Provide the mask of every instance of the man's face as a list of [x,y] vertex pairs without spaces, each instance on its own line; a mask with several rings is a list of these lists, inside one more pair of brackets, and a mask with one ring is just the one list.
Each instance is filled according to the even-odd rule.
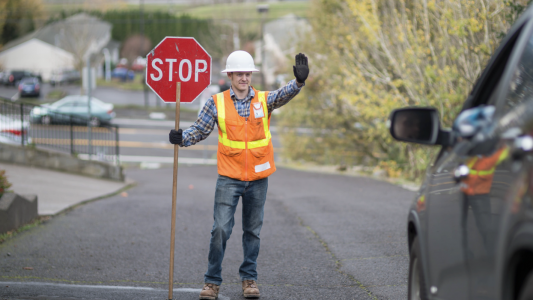
[[228,73],[227,75],[230,80],[231,80],[231,84],[234,89],[240,92],[247,92],[249,88],[251,82],[252,74],[251,72],[234,72],[232,73]]

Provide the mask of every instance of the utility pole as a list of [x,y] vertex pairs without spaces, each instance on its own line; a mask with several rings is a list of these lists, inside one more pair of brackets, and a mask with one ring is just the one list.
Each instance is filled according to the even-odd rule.
[[104,55],[105,59],[105,79],[106,81],[110,81],[111,79],[111,71],[110,69],[111,57],[109,49],[105,48],[102,51]]
[[[140,0],[140,31],[141,39],[140,44],[139,55],[144,57],[143,49],[144,47],[144,12],[144,1]],[[148,88],[146,85],[146,80],[144,77],[143,82],[143,88],[144,100],[145,108],[148,108],[149,105],[148,100],[149,102],[148,95]],[[158,101],[155,102],[158,103]]]
[[265,50],[264,29],[264,25],[266,16],[268,13],[269,9],[269,5],[267,4],[263,4],[261,5],[257,5],[257,10],[261,15],[261,80],[262,90],[267,90],[265,78],[265,67],[266,63]]
[[88,108],[88,125],[87,123],[88,129],[88,148],[89,160],[92,160],[92,128],[91,97],[92,84],[91,79],[91,56],[90,52],[87,56],[87,62],[86,60],[87,68],[87,86]]
[[240,50],[240,46],[239,31],[239,27],[237,23],[234,22],[232,23],[233,27],[233,37],[234,51]]
[[143,15],[144,7],[144,1],[142,0],[140,0],[140,31],[141,39],[140,44],[139,55],[143,55],[145,53],[141,53],[143,52],[144,40],[144,13]]

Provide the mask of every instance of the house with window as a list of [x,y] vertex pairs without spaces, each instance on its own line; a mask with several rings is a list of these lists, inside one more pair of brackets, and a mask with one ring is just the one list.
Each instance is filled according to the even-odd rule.
[[81,70],[89,53],[97,54],[96,63],[103,60],[102,50],[107,47],[111,57],[115,64],[119,58],[119,43],[111,39],[111,33],[112,25],[93,16],[84,13],[80,13],[60,21],[49,24],[37,30],[10,42],[0,48],[0,65],[5,71],[22,70],[29,71],[40,74],[45,81],[50,80],[52,74],[70,70]]

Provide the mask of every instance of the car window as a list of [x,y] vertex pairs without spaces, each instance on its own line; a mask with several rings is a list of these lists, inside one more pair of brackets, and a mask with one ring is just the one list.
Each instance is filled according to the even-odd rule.
[[501,113],[504,114],[516,106],[528,100],[531,100],[533,96],[533,36],[531,36],[513,73],[510,81],[506,88],[508,91],[501,108]]
[[67,96],[67,97],[60,100],[49,105],[52,107],[55,107],[56,108],[61,106],[62,105],[71,101],[70,96]]
[[33,84],[37,82],[37,79],[35,78],[24,78],[26,79],[22,79],[21,82],[25,84]]
[[505,39],[493,58],[492,57],[487,66],[475,84],[470,95],[465,102],[462,109],[463,110],[486,104],[492,103],[496,101],[496,88],[503,74],[513,50],[515,44],[519,37],[523,27],[523,25],[512,34],[506,42]]
[[91,104],[96,103],[94,104],[98,105],[102,107],[105,106],[105,103],[102,101],[96,98],[91,97]]
[[[102,106],[102,107],[106,105],[104,102],[96,98],[92,97],[91,98],[91,104],[92,106],[96,105],[98,106]],[[80,97],[80,101],[84,104],[82,105],[87,105],[87,98],[85,95],[84,97]]]
[[74,107],[75,105],[75,103],[73,102],[69,102],[62,104],[57,108],[67,108]]

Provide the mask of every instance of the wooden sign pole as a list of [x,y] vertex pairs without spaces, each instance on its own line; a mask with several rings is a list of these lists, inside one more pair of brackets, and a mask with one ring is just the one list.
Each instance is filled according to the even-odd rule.
[[[174,147],[174,154],[173,177],[172,204],[171,236],[170,251],[170,259],[169,282],[169,294],[168,299],[171,300],[173,299],[173,286],[174,264],[175,233],[176,213],[176,203],[177,187],[178,165],[178,159],[179,145],[175,144]],[[177,82],[176,93],[176,102],[175,131],[179,130],[180,106],[181,82]]]

